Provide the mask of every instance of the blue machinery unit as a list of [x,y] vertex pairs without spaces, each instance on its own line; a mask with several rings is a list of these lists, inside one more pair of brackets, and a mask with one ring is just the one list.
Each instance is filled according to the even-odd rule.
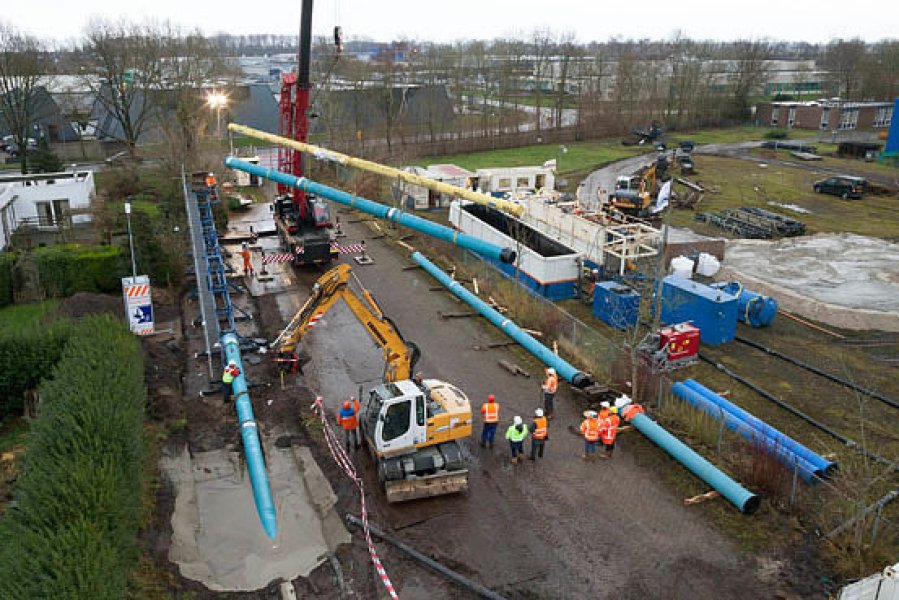
[[628,287],[612,281],[602,281],[597,283],[594,288],[593,305],[593,314],[599,319],[620,330],[625,330],[636,326],[639,318],[641,296],[636,291]]
[[735,337],[737,317],[737,298],[725,292],[676,275],[669,275],[663,279],[662,294],[661,320],[668,324],[688,322],[700,329],[701,340],[708,345],[716,345],[732,341]]
[[203,183],[196,182],[190,191],[185,181],[184,188],[186,207],[190,224],[198,300],[201,308],[208,352],[211,360],[212,348],[218,344],[222,366],[233,359],[239,366],[241,373],[232,383],[250,479],[258,514],[267,535],[274,540],[277,534],[277,521],[261,446],[248,392],[235,325],[235,310],[245,318],[250,318],[245,312],[231,302],[229,289],[240,292],[228,278],[229,269],[223,258],[212,211],[214,205],[218,203],[214,190],[207,189]]
[[738,282],[712,284],[712,288],[717,289],[734,296],[737,300],[737,317],[739,321],[755,327],[761,327],[769,325],[777,315],[778,309],[778,304],[776,299],[766,297],[747,290]]
[[692,380],[686,382],[673,384],[672,391],[677,395],[717,420],[721,421],[727,428],[733,430],[777,457],[781,462],[791,468],[796,467],[805,480],[812,481],[812,475],[820,478],[824,476],[824,472],[793,452],[784,445],[779,438],[772,438],[740,419],[711,400],[696,388],[688,385]]
[[635,415],[625,412],[626,420],[692,472],[715,489],[731,502],[742,512],[746,514],[753,514],[759,506],[760,501],[758,496],[750,492],[736,482],[644,414],[640,413]]
[[827,460],[741,408],[693,380],[686,380],[683,385],[695,391],[707,400],[713,403],[771,440],[773,446],[782,447],[813,466],[815,474],[821,477],[831,477],[838,468],[837,463]]
[[502,248],[469,235],[454,230],[450,228],[413,215],[407,214],[400,210],[314,182],[302,177],[298,177],[275,170],[262,167],[228,156],[225,160],[225,166],[259,176],[295,188],[312,193],[341,204],[416,230],[475,252],[485,257],[507,263],[515,262],[516,252],[509,248]]
[[490,307],[475,295],[464,288],[461,283],[452,279],[419,252],[413,252],[412,259],[454,294],[474,308],[507,335],[520,344],[547,365],[554,368],[558,374],[578,388],[584,388],[592,383],[591,377],[574,368],[571,364],[564,360],[524,331],[509,319]]

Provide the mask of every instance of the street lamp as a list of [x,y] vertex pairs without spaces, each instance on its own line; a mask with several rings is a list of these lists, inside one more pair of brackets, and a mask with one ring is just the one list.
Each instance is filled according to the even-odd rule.
[[131,205],[132,197],[128,196],[124,206],[127,222],[132,268],[132,272],[133,278],[136,278],[136,267],[135,260],[130,216],[131,212]]
[[220,92],[211,91],[207,94],[206,99],[208,106],[216,111],[217,133],[218,137],[221,137],[221,122],[220,117],[221,109],[227,105],[228,100],[227,96]]

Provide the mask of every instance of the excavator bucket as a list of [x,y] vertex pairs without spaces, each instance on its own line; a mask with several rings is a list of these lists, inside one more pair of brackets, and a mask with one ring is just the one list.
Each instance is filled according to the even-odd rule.
[[467,491],[468,487],[468,470],[462,470],[451,472],[386,482],[385,487],[388,502],[392,503]]

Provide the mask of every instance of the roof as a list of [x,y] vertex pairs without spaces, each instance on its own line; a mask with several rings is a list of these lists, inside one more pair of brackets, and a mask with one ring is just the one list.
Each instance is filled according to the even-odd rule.
[[437,165],[432,165],[427,168],[431,173],[437,174],[446,177],[471,177],[475,175],[472,172],[453,164],[435,164]]

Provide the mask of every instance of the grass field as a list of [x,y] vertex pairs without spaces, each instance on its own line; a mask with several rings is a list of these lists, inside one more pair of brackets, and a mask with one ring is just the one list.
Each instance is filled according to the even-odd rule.
[[10,306],[0,309],[0,334],[12,333],[38,324],[46,314],[54,312],[60,302],[57,300],[47,300],[41,303],[22,305],[18,305]]
[[[763,127],[747,126],[729,128],[696,130],[683,132],[672,132],[664,134],[665,140],[670,142],[685,139],[693,140],[696,144],[727,143],[761,140],[765,139],[765,135],[773,129]],[[788,139],[804,139],[816,136],[818,130],[811,130],[793,129],[788,132]]]
[[[697,156],[696,161],[697,174],[690,178],[715,192],[704,194],[702,200],[695,208],[695,212],[718,211],[746,206],[757,206],[801,220],[807,225],[809,234],[824,232],[848,232],[883,238],[899,238],[899,198],[888,196],[868,196],[860,200],[844,200],[839,197],[815,193],[812,188],[813,182],[827,175],[797,168],[774,165],[761,166],[765,160],[761,155],[759,162],[711,156]],[[690,227],[699,232],[720,236],[721,230],[693,221],[694,211],[678,210],[672,214],[672,225]],[[798,213],[768,203],[794,204],[811,212]]]

